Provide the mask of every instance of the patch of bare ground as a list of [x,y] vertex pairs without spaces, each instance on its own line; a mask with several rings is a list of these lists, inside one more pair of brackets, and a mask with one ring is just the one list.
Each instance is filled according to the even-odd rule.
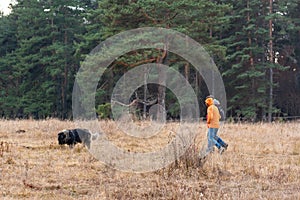
[[[0,121],[0,199],[7,199],[279,199],[300,199],[300,123],[248,124],[225,124],[220,130],[219,135],[229,143],[229,148],[224,154],[220,155],[216,151],[208,157],[205,162],[198,163],[198,151],[206,145],[206,129],[205,124],[199,124],[197,137],[193,146],[176,162],[158,171],[145,173],[127,173],[110,168],[94,158],[82,145],[77,145],[72,149],[66,146],[58,146],[57,141],[57,132],[62,129],[69,128],[75,128],[75,124],[70,121],[62,121],[52,119],[43,121],[23,120],[10,121],[6,120]],[[137,138],[130,138],[118,130],[113,121],[100,121],[101,126],[109,139],[116,145],[128,151],[145,152],[157,150],[167,144],[176,132],[177,123],[167,123],[155,137],[141,141]]]

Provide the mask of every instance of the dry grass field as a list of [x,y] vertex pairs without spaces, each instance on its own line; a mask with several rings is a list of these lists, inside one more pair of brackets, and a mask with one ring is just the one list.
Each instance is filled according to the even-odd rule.
[[[154,172],[142,173],[131,173],[115,170],[105,165],[96,159],[81,145],[77,145],[72,149],[66,146],[59,147],[57,140],[58,131],[67,128],[76,128],[71,121],[60,121],[52,119],[43,121],[23,120],[8,121],[4,120],[0,121],[0,199],[181,199],[300,199],[300,123],[248,124],[225,124],[220,130],[220,136],[229,143],[229,148],[224,154],[220,155],[216,152],[210,155],[202,165],[198,165],[196,157],[199,150],[206,143],[206,124],[199,124],[199,132],[194,145],[176,163]],[[158,136],[144,142],[125,136],[116,129],[114,122],[110,121],[101,121],[100,124],[110,140],[120,147],[130,151],[151,151],[159,146],[166,144],[170,138],[170,134],[177,125],[173,122],[166,125]]]

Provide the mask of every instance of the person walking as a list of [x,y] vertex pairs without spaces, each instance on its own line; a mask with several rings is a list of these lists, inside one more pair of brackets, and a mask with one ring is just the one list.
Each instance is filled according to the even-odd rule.
[[213,97],[209,96],[208,96],[205,101],[205,103],[207,107],[207,120],[208,134],[207,132],[208,145],[206,151],[206,155],[213,151],[215,146],[219,149],[219,153],[221,154],[227,149],[228,145],[228,144],[223,141],[217,134],[220,126],[220,120],[221,116],[219,112],[219,109],[214,105],[214,101]]

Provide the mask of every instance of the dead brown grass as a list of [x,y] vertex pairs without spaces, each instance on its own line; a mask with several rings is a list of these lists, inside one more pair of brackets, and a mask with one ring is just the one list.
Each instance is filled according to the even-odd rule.
[[[229,148],[222,156],[216,153],[212,154],[202,166],[197,165],[197,155],[200,148],[205,145],[206,137],[206,128],[204,123],[199,125],[199,134],[195,141],[195,143],[179,161],[163,169],[153,172],[136,174],[123,172],[112,169],[93,158],[85,148],[79,145],[72,149],[61,147],[57,144],[57,132],[62,129],[69,128],[75,128],[75,124],[69,121],[61,121],[52,119],[41,121],[26,120],[16,121],[10,121],[4,120],[0,121],[0,199],[7,199],[300,199],[300,123],[250,124],[226,124],[220,130],[220,136],[229,143]],[[101,125],[110,140],[121,148],[131,151],[143,152],[152,151],[165,145],[174,135],[177,124],[172,122],[162,129],[160,134],[143,142],[130,138],[118,131],[113,121],[101,121]]]

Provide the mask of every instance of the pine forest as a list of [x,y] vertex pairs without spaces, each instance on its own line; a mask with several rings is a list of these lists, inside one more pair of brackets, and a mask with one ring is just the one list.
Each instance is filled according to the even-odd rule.
[[[77,72],[88,55],[98,44],[115,35],[133,29],[148,27],[158,27],[177,31],[188,36],[203,46],[213,60],[221,74],[225,86],[227,102],[226,112],[227,120],[261,121],[300,119],[300,0],[292,0],[163,0],[43,0],[17,0],[11,7],[11,11],[8,15],[0,14],[0,117],[5,119],[26,118],[40,119],[53,118],[72,119],[72,93]],[[95,97],[95,111],[100,119],[111,118],[111,95],[118,80],[128,71],[142,64],[151,63],[159,63],[167,65],[176,70],[186,78],[195,91],[198,100],[201,117],[205,117],[205,108],[204,101],[209,92],[202,76],[195,69],[193,65],[174,53],[154,48],[131,51],[115,59],[105,71],[97,86]],[[156,84],[148,84],[136,90],[132,95],[132,100],[139,99],[149,102],[153,100],[165,107],[167,120],[179,120],[180,106],[173,92],[169,89]],[[143,104],[138,111],[138,116],[142,118],[148,115],[147,105]]]

